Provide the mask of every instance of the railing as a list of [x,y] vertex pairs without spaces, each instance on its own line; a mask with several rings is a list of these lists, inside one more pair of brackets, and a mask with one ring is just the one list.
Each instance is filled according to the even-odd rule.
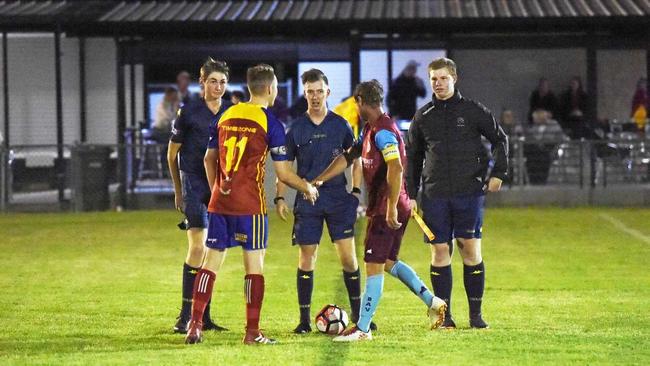
[[[164,157],[165,145],[146,142],[134,135],[127,145],[63,145],[63,157],[59,160],[56,145],[22,146],[12,146],[7,150],[0,147],[0,210],[6,211],[43,210],[98,210],[136,207],[145,195],[172,195],[173,191]],[[616,139],[593,141],[582,140],[532,141],[521,138],[511,138],[510,167],[510,180],[504,184],[512,190],[537,190],[541,187],[552,187],[556,190],[619,187],[639,188],[650,183],[650,141],[633,136],[623,135]],[[270,173],[266,180],[274,180],[274,176]],[[173,202],[168,197],[163,202]]]

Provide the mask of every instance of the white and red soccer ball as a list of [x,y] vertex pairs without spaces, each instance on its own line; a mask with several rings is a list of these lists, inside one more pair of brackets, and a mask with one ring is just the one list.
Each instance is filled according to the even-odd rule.
[[332,335],[337,335],[342,333],[349,324],[349,318],[347,313],[339,306],[332,304],[328,304],[321,309],[316,316],[315,321],[317,329],[321,332]]

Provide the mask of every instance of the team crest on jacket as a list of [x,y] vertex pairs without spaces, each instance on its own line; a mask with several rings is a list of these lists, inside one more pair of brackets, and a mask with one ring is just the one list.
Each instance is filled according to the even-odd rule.
[[458,117],[457,120],[457,127],[465,127],[465,121],[463,117]]

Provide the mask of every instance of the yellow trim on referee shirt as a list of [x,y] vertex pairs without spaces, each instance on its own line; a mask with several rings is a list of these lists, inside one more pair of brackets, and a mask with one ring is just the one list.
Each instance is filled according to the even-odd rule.
[[385,146],[385,148],[381,151],[385,162],[401,158],[400,157],[400,156],[397,144],[390,144]]

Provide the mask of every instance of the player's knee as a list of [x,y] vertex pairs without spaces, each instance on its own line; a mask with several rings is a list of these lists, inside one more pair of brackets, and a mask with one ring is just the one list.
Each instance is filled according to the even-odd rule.
[[357,260],[356,255],[355,253],[351,251],[352,252],[344,252],[340,254],[340,258],[343,269],[347,272],[353,272],[357,270],[358,268],[358,264]]
[[438,244],[432,245],[432,264],[435,266],[448,266],[451,262],[451,257],[449,247],[449,245],[445,243]]
[[309,271],[314,270],[316,264],[317,258],[317,252],[315,251],[306,251],[302,250],[301,249],[300,254],[299,266],[301,270]]
[[459,246],[463,259],[463,264],[472,266],[481,263],[482,259],[481,251],[480,246],[480,242],[475,239],[457,239],[460,245]]

